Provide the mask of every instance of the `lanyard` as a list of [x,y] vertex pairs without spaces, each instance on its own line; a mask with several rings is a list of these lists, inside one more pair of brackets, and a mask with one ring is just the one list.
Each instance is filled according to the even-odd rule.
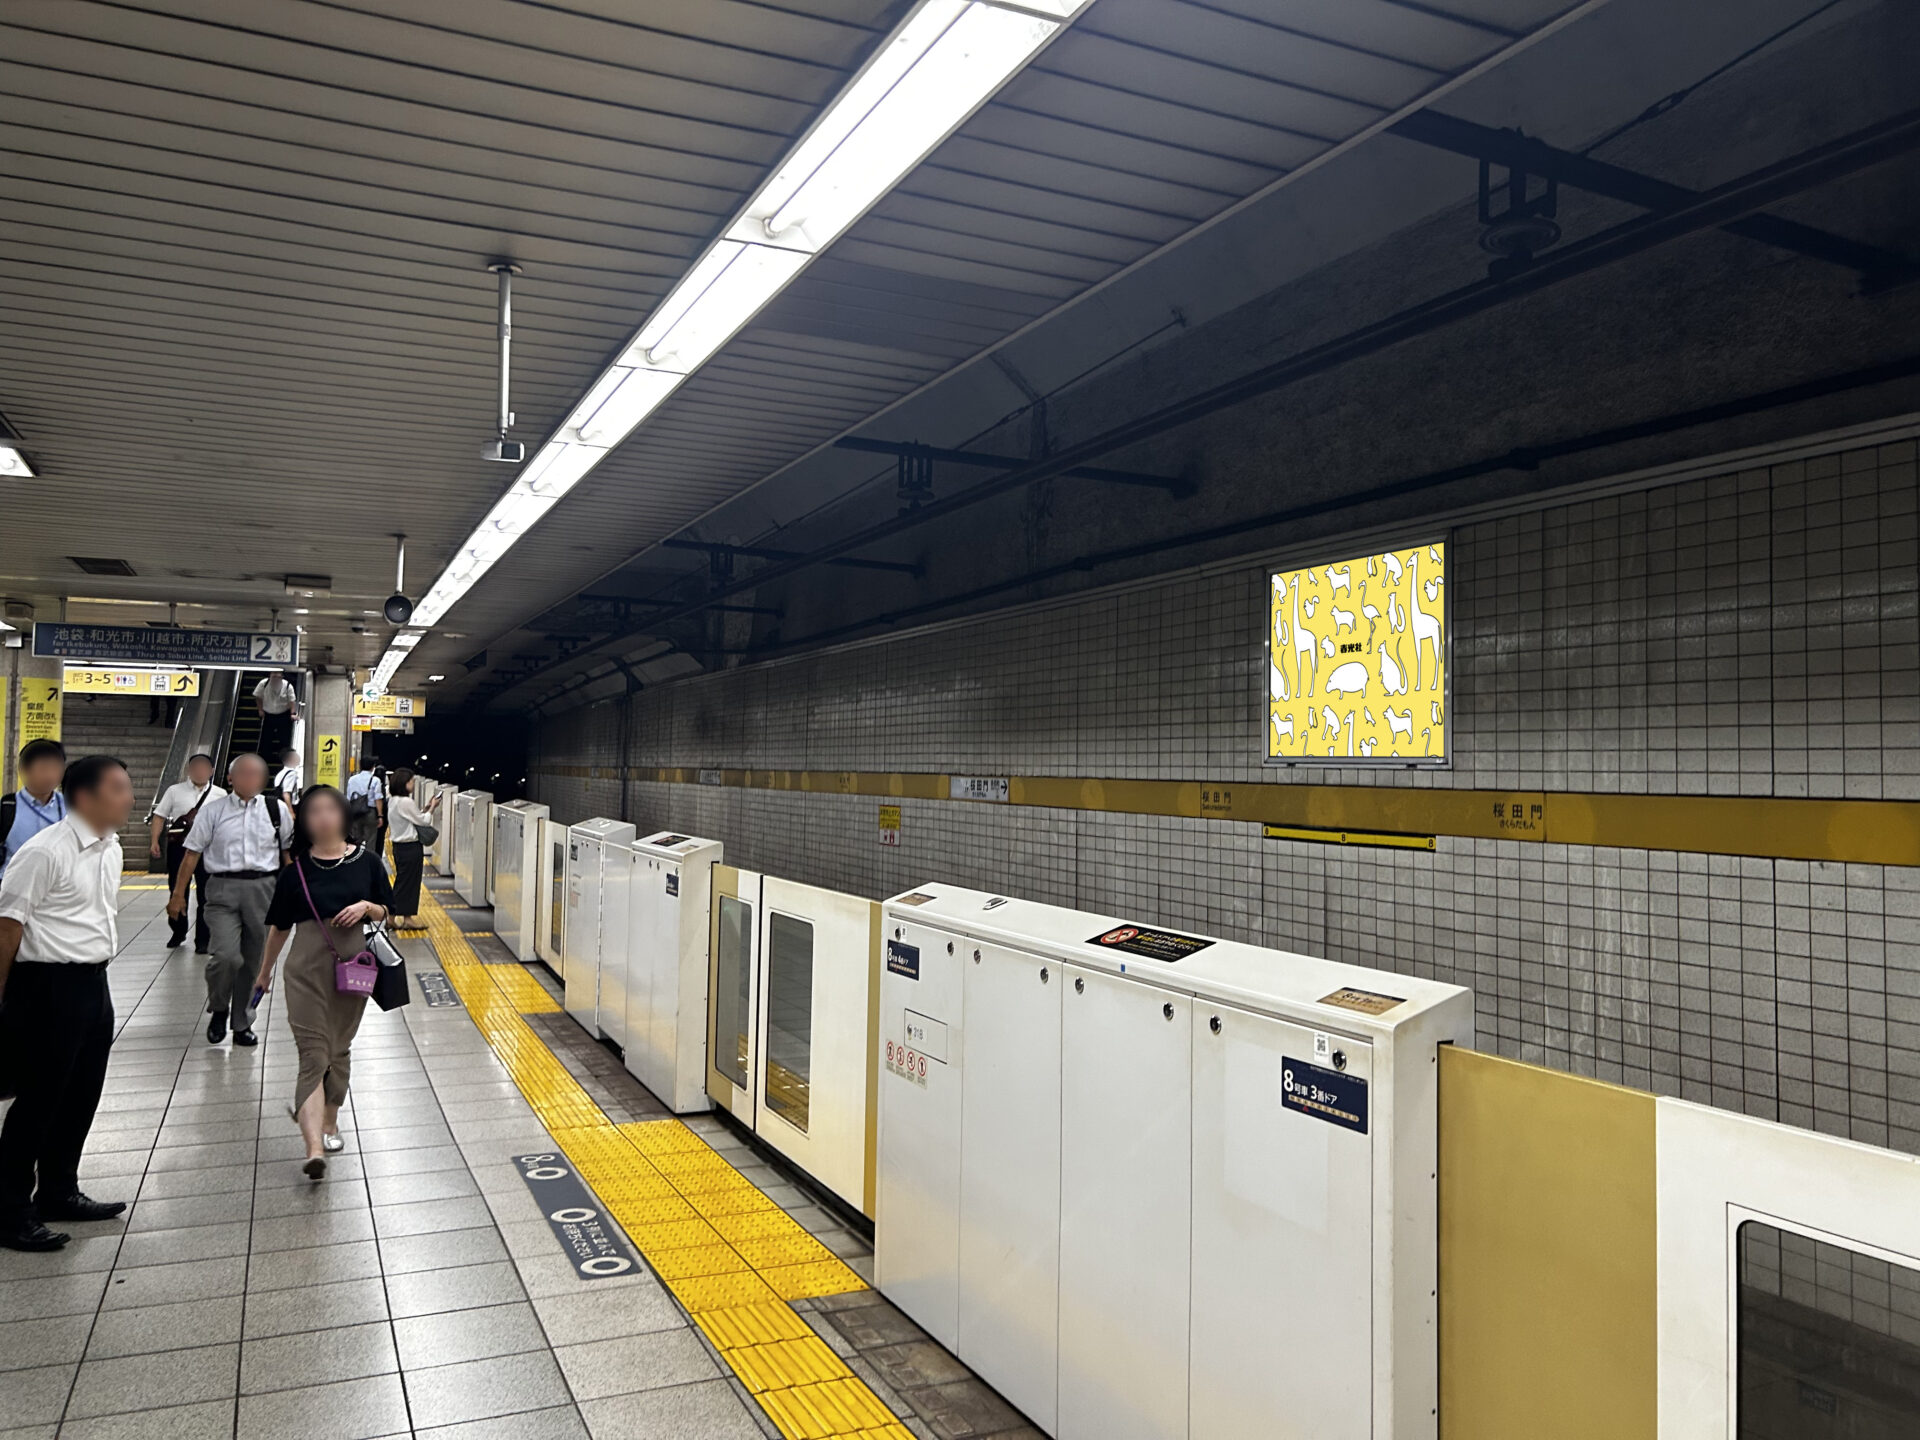
[[48,826],[57,823],[65,817],[64,798],[60,792],[56,790],[51,797],[50,808],[44,808],[34,800],[30,793],[23,789],[19,793],[19,799]]

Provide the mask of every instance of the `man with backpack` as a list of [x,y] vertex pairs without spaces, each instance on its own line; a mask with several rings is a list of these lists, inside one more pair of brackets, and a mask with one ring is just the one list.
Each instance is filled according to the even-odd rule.
[[59,740],[37,739],[26,743],[19,755],[20,790],[0,797],[0,875],[4,875],[7,861],[29,838],[65,819],[66,805],[60,789],[67,756]]
[[236,1046],[258,1045],[252,1026],[252,994],[259,972],[267,933],[266,914],[293,835],[294,817],[278,796],[267,791],[268,765],[257,753],[236,756],[229,768],[230,793],[202,806],[184,842],[185,855],[167,909],[176,925],[186,914],[188,883],[202,864],[207,870],[207,912],[212,950],[206,966],[209,1020],[207,1040],[216,1045],[226,1036],[230,1020]]
[[385,828],[386,791],[384,782],[377,768],[370,767],[356,772],[348,778],[344,790],[347,807],[349,837],[357,844],[373,847]]
[[[187,779],[173,784],[162,795],[150,818],[150,855],[156,859],[165,859],[169,888],[177,881],[185,856],[185,841],[204,804],[224,797],[227,791],[212,782],[215,761],[206,752],[197,752],[187,759]],[[196,902],[194,922],[195,954],[210,954],[210,934],[206,917],[206,871],[197,868],[191,880]],[[189,923],[184,913],[171,921],[170,949],[183,945]]]

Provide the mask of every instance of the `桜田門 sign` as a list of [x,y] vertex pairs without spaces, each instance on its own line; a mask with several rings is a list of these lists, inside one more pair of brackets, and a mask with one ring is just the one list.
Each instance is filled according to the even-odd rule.
[[33,629],[33,654],[38,657],[64,659],[95,664],[127,663],[183,668],[293,668],[299,664],[298,636],[278,633],[36,622]]

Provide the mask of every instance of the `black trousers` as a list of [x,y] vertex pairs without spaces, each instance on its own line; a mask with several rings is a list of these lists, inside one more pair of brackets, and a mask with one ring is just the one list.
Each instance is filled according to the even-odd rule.
[[[193,924],[196,952],[208,951],[210,941],[206,912],[206,893],[207,871],[204,862],[196,866],[190,881],[190,888],[193,893]],[[184,840],[167,837],[166,844],[168,889],[170,894],[177,880],[185,855]],[[170,919],[171,943],[176,946],[182,943],[187,929],[187,919],[184,913],[179,919]]]
[[269,761],[270,774],[279,768],[285,751],[291,746],[294,722],[291,712],[274,713],[262,711],[258,753]]
[[0,1129],[0,1221],[17,1221],[29,1213],[36,1189],[41,1199],[63,1199],[77,1191],[79,1164],[102,1091],[112,1042],[114,1017],[105,964],[15,962],[0,1007],[0,1061],[16,1097]]
[[392,889],[393,913],[398,916],[416,916],[419,912],[423,869],[424,847],[419,841],[393,842],[394,874]]

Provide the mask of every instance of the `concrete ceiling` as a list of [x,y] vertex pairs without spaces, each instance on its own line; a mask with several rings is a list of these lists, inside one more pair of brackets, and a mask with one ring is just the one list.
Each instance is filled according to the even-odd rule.
[[[342,664],[371,664],[388,633],[373,612],[392,585],[392,533],[409,535],[410,591],[421,591],[511,476],[478,456],[493,424],[493,258],[517,261],[514,401],[521,438],[538,440],[905,9],[904,0],[329,0],[11,0],[0,12],[1,409],[43,477],[1,494],[0,592],[97,616],[257,625],[275,608]],[[490,647],[500,664],[535,617],[815,448],[1517,48],[1571,8],[1562,0],[1098,0],[1077,25],[904,182],[486,578],[401,672],[404,684]],[[330,599],[286,596],[288,573],[332,576]],[[125,559],[133,576],[85,576],[73,556]]]

